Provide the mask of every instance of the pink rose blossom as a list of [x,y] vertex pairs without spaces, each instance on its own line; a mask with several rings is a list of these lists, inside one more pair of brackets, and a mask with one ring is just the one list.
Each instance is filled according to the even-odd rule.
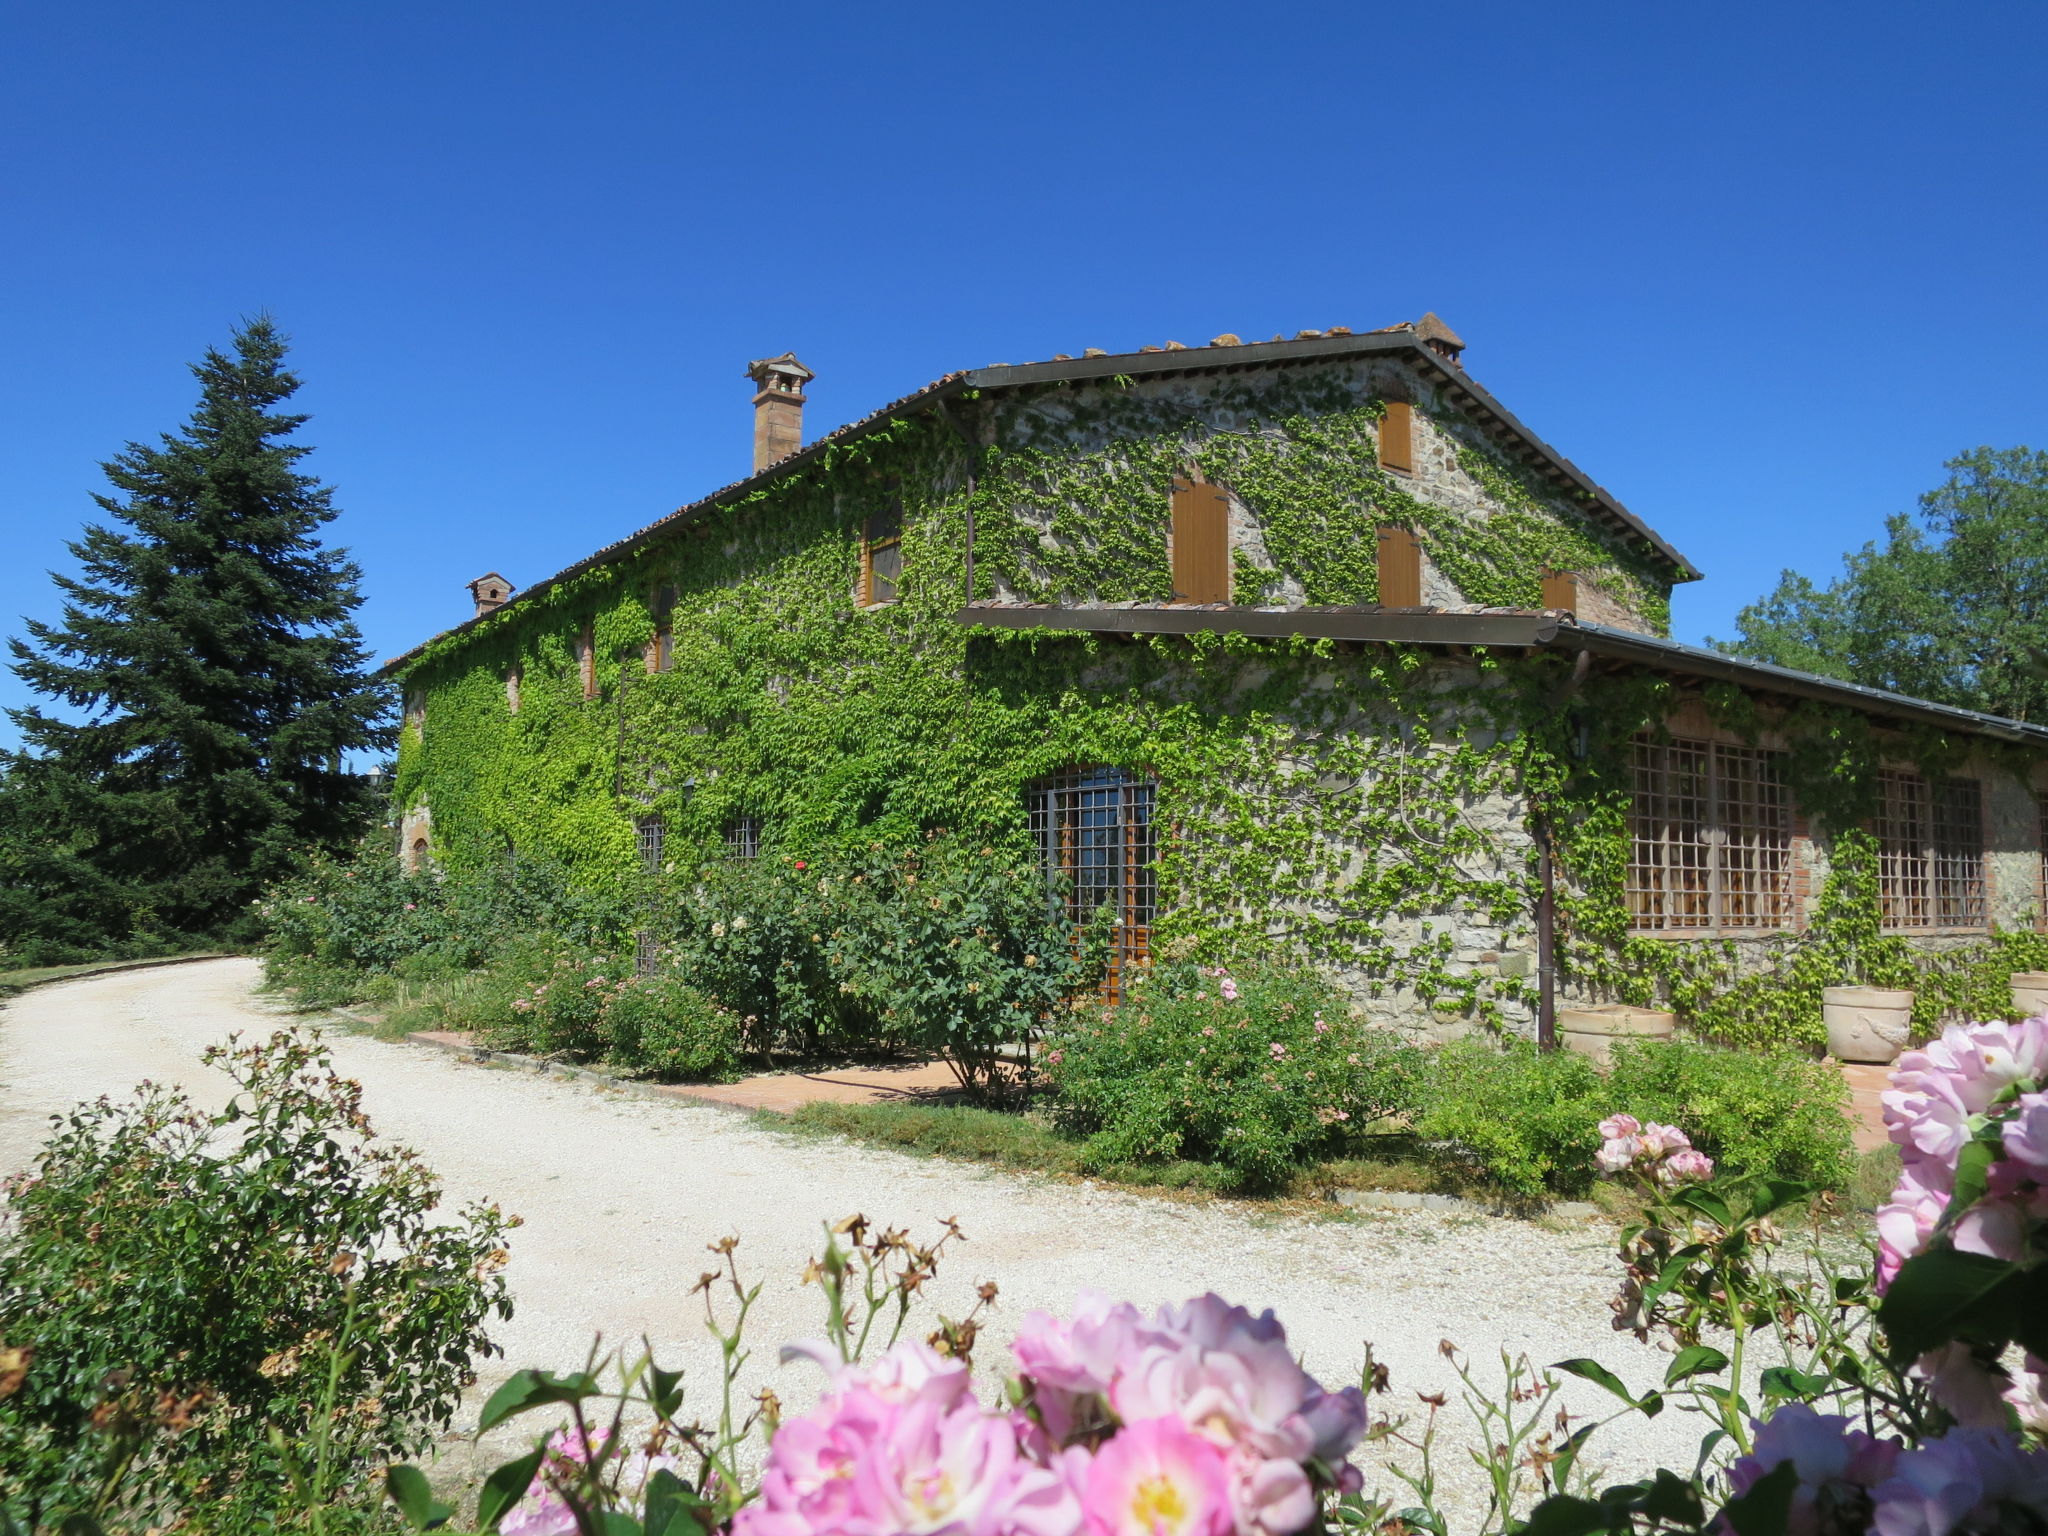
[[1634,1117],[1624,1113],[1618,1113],[1601,1120],[1596,1128],[1604,1140],[1613,1141],[1637,1137],[1642,1130],[1642,1124]]
[[2022,1429],[2041,1436],[2048,1436],[2048,1363],[2029,1353],[2025,1358],[2023,1367],[2003,1397],[2017,1415]]
[[1230,1494],[1229,1468],[1224,1453],[1175,1418],[1165,1417],[1132,1423],[1103,1446],[1088,1466],[1086,1477],[1086,1530],[1090,1536],[1231,1536],[1236,1527]]
[[1701,1152],[1689,1147],[1671,1155],[1658,1167],[1656,1176],[1659,1182],[1668,1185],[1710,1179],[1714,1171],[1713,1161]]
[[1816,1536],[1821,1528],[1820,1498],[1824,1490],[1835,1509],[1858,1499],[1857,1490],[1868,1490],[1892,1475],[1901,1449],[1897,1441],[1876,1439],[1852,1425],[1848,1417],[1818,1414],[1809,1404],[1793,1403],[1780,1408],[1769,1420],[1756,1426],[1752,1453],[1738,1459],[1727,1472],[1731,1495],[1741,1496],[1766,1474],[1789,1460],[1795,1466],[1797,1481],[1786,1527],[1788,1536]]
[[2048,1184],[2048,1093],[2029,1093],[2019,1096],[2015,1116],[2005,1123],[2001,1131],[2004,1156],[2038,1183]]
[[1948,1170],[1923,1163],[1906,1167],[1888,1202],[1877,1210],[1875,1221],[1879,1242],[1879,1262],[1875,1281],[1881,1293],[1906,1259],[1921,1251],[1931,1236],[1949,1200]]
[[1287,1048],[1283,1043],[1275,1041],[1270,1043],[1269,1048],[1271,1056],[1276,1060],[1284,1059],[1287,1054]]
[[1596,1166],[1603,1172],[1618,1173],[1630,1167],[1642,1153],[1643,1149],[1640,1139],[1633,1134],[1607,1139],[1595,1156]]
[[2026,1451],[2009,1432],[1961,1428],[1899,1455],[1894,1474],[1876,1487],[1872,1529],[1880,1536],[1948,1536],[1956,1530],[2037,1530],[2048,1518],[2048,1454]]
[[918,1344],[892,1349],[872,1370],[841,1366],[813,1412],[783,1422],[771,1444],[758,1501],[743,1508],[733,1522],[736,1536],[1067,1536],[1079,1530],[1081,1514],[1070,1475],[1027,1458],[1012,1419],[982,1410],[968,1393],[966,1371]]
[[1691,1150],[1690,1140],[1683,1131],[1675,1127],[1651,1123],[1643,1127],[1640,1138],[1643,1152],[1653,1158],[1662,1158],[1675,1153]]
[[1236,1001],[1239,997],[1239,990],[1238,985],[1232,977],[1224,975],[1219,982],[1218,989],[1224,999],[1228,1001]]
[[1911,1374],[1927,1382],[1930,1392],[1962,1426],[2000,1430],[2007,1423],[2004,1393],[2011,1383],[2004,1372],[1978,1359],[1970,1346],[1958,1340],[1918,1357]]

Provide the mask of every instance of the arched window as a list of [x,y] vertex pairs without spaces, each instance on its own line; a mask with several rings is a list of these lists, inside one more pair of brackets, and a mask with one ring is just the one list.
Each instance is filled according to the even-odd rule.
[[1064,885],[1069,916],[1078,924],[1105,903],[1114,907],[1118,919],[1105,991],[1114,1002],[1130,967],[1150,963],[1150,932],[1155,919],[1156,900],[1154,816],[1157,786],[1151,775],[1115,766],[1076,767],[1031,783],[1026,792],[1030,828],[1049,884]]
[[425,872],[430,864],[430,847],[428,839],[422,836],[414,839],[407,850],[405,868],[407,874],[415,875]]

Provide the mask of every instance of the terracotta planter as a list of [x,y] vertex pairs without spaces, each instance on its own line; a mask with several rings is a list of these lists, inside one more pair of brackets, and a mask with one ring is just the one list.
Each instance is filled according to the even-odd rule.
[[1829,1052],[1839,1062],[1889,1064],[1910,1044],[1913,992],[1860,986],[1837,986],[1823,990],[1823,1012]]
[[2016,972],[2010,978],[2011,997],[2013,1010],[2025,1018],[2048,1013],[2048,972]]
[[1612,1045],[1615,1038],[1668,1039],[1674,1035],[1677,1023],[1676,1014],[1624,1005],[1604,1005],[1588,1007],[1560,1009],[1557,1015],[1558,1038],[1563,1045],[1587,1057],[1603,1068],[1610,1064]]

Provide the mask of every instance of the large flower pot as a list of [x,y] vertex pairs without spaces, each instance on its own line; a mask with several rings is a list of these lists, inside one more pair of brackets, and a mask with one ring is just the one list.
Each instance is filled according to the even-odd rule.
[[1612,1045],[1616,1038],[1669,1039],[1675,1032],[1677,1020],[1674,1013],[1622,1005],[1604,1005],[1559,1010],[1557,1017],[1558,1039],[1567,1048],[1586,1056],[1603,1069],[1610,1064]]
[[1910,1044],[1913,991],[1858,986],[1836,986],[1823,990],[1823,1012],[1829,1052],[1839,1062],[1889,1064]]
[[2010,979],[2011,997],[2013,1010],[2025,1018],[2048,1013],[2048,972],[2014,972]]

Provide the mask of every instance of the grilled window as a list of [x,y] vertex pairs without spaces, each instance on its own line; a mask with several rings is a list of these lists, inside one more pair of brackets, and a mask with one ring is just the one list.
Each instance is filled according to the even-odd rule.
[[1950,928],[1981,929],[1987,924],[1987,910],[1981,789],[1976,780],[1952,779],[1931,782],[1914,773],[1889,772],[1879,775],[1880,807],[1877,828],[1879,851],[1879,896],[1885,928],[1895,930]]
[[404,702],[404,722],[418,732],[423,732],[426,715],[426,696],[423,689],[416,688],[406,691]]
[[743,813],[734,817],[726,824],[725,837],[728,858],[737,862],[749,861],[759,857],[761,842],[761,822],[758,816]]
[[1655,932],[1712,932],[1783,928],[1793,920],[1790,800],[1782,777],[1782,754],[1692,740],[1657,741],[1643,735],[1633,742],[1633,795],[1629,820],[1631,855],[1627,873],[1627,894],[1633,929]]
[[1031,784],[1027,790],[1029,824],[1053,899],[1064,900],[1069,918],[1078,924],[1104,904],[1114,907],[1117,920],[1105,993],[1114,1002],[1131,967],[1148,964],[1156,904],[1154,813],[1157,789],[1151,777],[1115,767],[1074,768]]
[[575,648],[583,697],[588,699],[597,697],[598,692],[595,645],[593,630],[587,626],[577,634]]
[[664,863],[666,828],[664,819],[656,814],[638,818],[635,823],[637,848],[644,871],[658,875]]
[[517,715],[521,709],[523,686],[523,664],[515,661],[506,670],[504,679],[506,696],[509,713]]
[[899,593],[902,569],[901,543],[903,514],[900,498],[894,498],[887,510],[868,518],[864,526],[861,548],[861,601],[869,607],[896,602]]

